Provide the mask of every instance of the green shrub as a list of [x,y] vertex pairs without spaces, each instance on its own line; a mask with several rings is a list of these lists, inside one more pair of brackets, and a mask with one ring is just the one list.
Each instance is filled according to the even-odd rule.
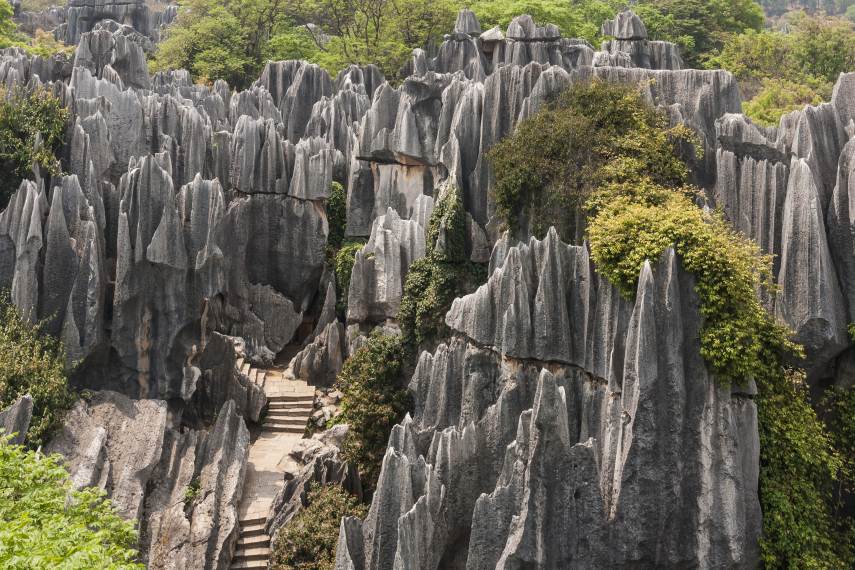
[[[327,241],[327,246],[335,252],[341,248],[345,237],[347,209],[346,203],[347,199],[346,193],[343,187],[337,182],[332,182],[332,196],[326,203],[326,209],[329,231]],[[331,260],[327,259],[328,263],[332,264]]]
[[355,497],[350,496],[340,487],[333,485],[322,486],[314,481],[307,498],[308,506],[286,525],[281,530],[273,542],[269,561],[271,570],[333,570],[341,521],[345,517],[366,517],[368,510],[368,505],[360,505]]
[[[0,210],[8,205],[9,200],[24,178],[33,179],[32,164],[37,162],[50,176],[58,173],[55,152],[62,142],[69,116],[68,107],[63,108],[60,100],[42,87],[31,93],[18,92],[9,99],[0,98]],[[36,148],[35,144],[37,133],[41,133],[43,143]]]
[[363,238],[345,238],[340,249],[336,252],[335,259],[335,263],[333,267],[336,275],[338,294],[336,308],[336,312],[339,319],[345,320],[350,281],[355,260],[356,253],[364,247],[366,240]]
[[403,380],[400,373],[405,351],[400,336],[387,336],[374,331],[368,338],[364,347],[360,348],[345,362],[336,382],[337,387],[342,393],[341,407],[343,411],[342,420],[349,425],[348,437],[344,441],[344,457],[351,465],[355,465],[360,472],[363,489],[373,489],[377,482],[388,440],[394,425],[402,421],[412,404],[411,395],[403,386]]
[[45,444],[62,426],[64,412],[74,404],[77,396],[67,383],[69,370],[66,365],[62,343],[53,337],[43,334],[42,330],[47,321],[32,325],[22,318],[10,301],[8,291],[0,299],[0,409],[6,408],[28,392],[33,396],[33,413],[27,437],[28,444],[33,447]]
[[90,488],[76,490],[63,466],[65,459],[60,455],[44,456],[17,446],[8,446],[8,436],[1,436],[0,441],[0,567],[9,570],[121,570],[142,569],[142,565],[134,564],[137,533],[134,529],[134,521],[126,521],[120,518],[110,500],[104,500],[105,492]]
[[502,228],[518,233],[523,218],[530,223],[530,231],[539,238],[543,238],[550,226],[555,226],[564,241],[573,243],[584,230],[583,207],[596,190],[605,185],[623,184],[622,191],[632,191],[636,187],[678,187],[685,183],[689,171],[675,143],[694,140],[686,127],[669,128],[669,117],[647,103],[642,95],[642,86],[629,83],[611,83],[602,77],[588,81],[579,81],[538,113],[520,122],[512,135],[494,146],[489,154],[496,177],[493,192],[497,216],[506,220]]
[[[405,281],[403,295],[397,316],[398,322],[402,332],[404,345],[408,354],[415,352],[422,342],[446,336],[449,331],[444,318],[454,299],[463,294],[462,284],[467,276],[474,282],[486,280],[486,271],[482,266],[469,262],[465,250],[465,226],[466,220],[460,188],[448,188],[441,191],[430,218],[426,257],[415,261],[411,264]],[[438,241],[444,241],[444,248],[435,248]]]
[[824,101],[829,100],[834,86],[830,83],[815,80],[806,76],[794,81],[783,79],[767,79],[763,81],[763,86],[759,93],[748,102],[743,102],[743,113],[759,124],[767,126],[778,126],[782,116],[794,111],[800,110],[809,104],[818,105]]

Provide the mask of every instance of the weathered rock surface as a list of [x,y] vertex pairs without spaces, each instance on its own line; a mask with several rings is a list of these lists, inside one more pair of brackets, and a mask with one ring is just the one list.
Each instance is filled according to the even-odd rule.
[[321,443],[311,455],[305,466],[295,478],[286,481],[285,485],[276,495],[266,522],[265,531],[271,536],[276,536],[279,530],[298,514],[304,508],[308,506],[307,496],[314,481],[322,485],[332,485],[341,486],[345,491],[361,500],[362,496],[361,485],[358,470],[340,458],[340,444],[323,445],[319,440],[308,440]]
[[123,518],[140,519],[143,512],[146,485],[150,475],[160,459],[167,422],[167,407],[165,402],[156,400],[133,400],[117,392],[103,391],[93,394],[90,400],[79,399],[67,415],[63,430],[45,448],[45,453],[59,453],[65,457],[68,470],[77,488],[94,487],[105,490]]
[[[240,531],[237,510],[241,498],[249,450],[249,432],[235,409],[234,401],[227,401],[220,410],[215,423],[209,432],[167,430],[164,438],[162,455],[149,481],[151,491],[146,503],[149,539],[144,552],[149,570],[180,568],[204,570],[228,570]],[[198,492],[189,505],[185,507],[185,491],[194,479],[198,480]]]
[[762,520],[757,495],[759,444],[754,403],[719,386],[699,353],[698,328],[702,321],[692,276],[681,270],[677,256],[669,249],[658,267],[644,266],[635,303],[621,300],[615,289],[592,273],[585,248],[562,244],[553,230],[545,241],[494,250],[498,258],[489,281],[477,293],[455,301],[446,321],[459,334],[433,354],[423,353],[409,387],[415,397],[415,415],[394,429],[370,512],[362,526],[342,525],[337,562],[347,568],[362,546],[366,569],[415,567],[518,568],[660,567],[756,568]]
[[27,435],[32,414],[33,406],[33,398],[29,393],[17,399],[10,407],[4,410],[0,411],[0,425],[4,430],[3,436],[11,436],[7,443],[10,445],[23,445]]

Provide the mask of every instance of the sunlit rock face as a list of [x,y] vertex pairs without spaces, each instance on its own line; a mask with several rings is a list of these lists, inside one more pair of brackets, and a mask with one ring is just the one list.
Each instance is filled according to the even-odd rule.
[[[755,407],[749,394],[720,389],[698,351],[699,312],[692,281],[672,251],[644,269],[635,300],[626,301],[594,271],[584,242],[563,245],[553,233],[541,241],[497,235],[490,191],[496,182],[486,153],[514,127],[576,81],[594,77],[643,82],[644,96],[696,131],[703,157],[692,161],[692,180],[738,229],[772,255],[780,294],[762,299],[768,310],[792,328],[807,352],[803,366],[812,382],[850,383],[855,356],[844,326],[855,320],[854,74],[840,76],[831,102],[786,115],[777,128],[761,128],[742,116],[738,83],[725,71],[685,70],[674,44],[649,41],[638,15],[624,11],[602,27],[610,39],[597,50],[586,41],[562,37],[557,27],[521,14],[505,29],[483,30],[474,14],[465,10],[435,53],[417,49],[394,88],[373,65],[348,67],[334,76],[306,61],[269,62],[252,87],[236,93],[223,81],[196,86],[186,69],[149,74],[144,56],[174,13],[133,19],[148,10],[142,3],[113,4],[74,0],[53,34],[78,46],[74,56],[31,57],[17,47],[0,51],[0,81],[10,90],[43,86],[68,106],[71,117],[62,148],[63,173],[24,181],[0,216],[0,276],[20,313],[63,339],[76,386],[129,399],[156,425],[149,446],[172,451],[140,456],[140,475],[121,488],[135,489],[164,470],[181,477],[157,481],[157,508],[125,503],[150,523],[146,541],[165,559],[217,567],[236,534],[225,518],[237,499],[217,481],[238,481],[244,438],[234,422],[259,419],[264,396],[236,373],[232,351],[239,342],[247,361],[268,362],[293,341],[301,322],[321,315],[313,335],[301,348],[292,371],[309,382],[327,386],[361,338],[351,333],[379,326],[392,333],[410,263],[427,255],[430,217],[442,187],[459,186],[466,215],[467,256],[489,266],[489,283],[455,303],[445,318],[453,335],[431,353],[422,354],[409,384],[416,403],[413,415],[394,431],[367,521],[343,520],[337,562],[339,568],[749,568],[757,565],[756,537],[761,533],[757,492],[758,449]],[[333,180],[346,186],[347,235],[367,239],[352,272],[344,324],[316,301],[320,288],[333,298],[323,256],[329,230],[326,208]],[[211,454],[229,458],[210,479],[213,514],[195,531],[181,521],[178,499],[189,465]],[[171,433],[183,416],[186,426],[199,427],[224,416],[222,445],[207,448],[203,434]],[[88,434],[99,427],[91,403],[76,416]],[[208,532],[204,556],[192,548]],[[93,465],[107,457],[97,447]]]

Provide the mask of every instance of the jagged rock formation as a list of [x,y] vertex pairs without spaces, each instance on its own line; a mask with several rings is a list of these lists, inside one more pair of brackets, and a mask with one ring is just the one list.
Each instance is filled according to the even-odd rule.
[[855,75],[847,74],[838,79],[831,102],[784,115],[778,128],[760,127],[741,115],[725,115],[716,122],[716,133],[721,144],[716,156],[718,175],[715,197],[737,229],[756,241],[763,250],[776,255],[774,272],[781,290],[776,299],[768,299],[769,308],[796,332],[794,340],[804,345],[807,358],[803,363],[810,381],[834,377],[836,360],[851,343],[844,326],[855,320],[855,256],[855,227],[850,186],[852,121],[855,116]]
[[[179,568],[206,570],[228,570],[239,535],[238,516],[237,512],[247,468],[246,463],[249,451],[249,433],[240,416],[235,413],[234,402],[230,401],[223,405],[210,432],[167,430],[164,436],[163,453],[150,479],[151,494],[147,497],[146,508],[149,540],[146,551],[149,570]],[[198,477],[198,492],[188,507],[185,503],[185,491],[190,483]]]
[[311,439],[298,441],[290,455],[304,466],[294,478],[286,481],[285,486],[277,493],[266,522],[265,533],[272,537],[277,536],[279,530],[298,514],[304,508],[308,506],[307,497],[313,481],[323,485],[330,484],[340,486],[353,496],[362,499],[362,490],[358,470],[341,459],[342,442],[347,433],[348,425],[339,425],[321,434],[317,434]]
[[[344,356],[362,341],[350,332],[377,326],[392,331],[409,265],[427,252],[427,227],[439,183],[459,185],[467,217],[466,250],[471,260],[490,265],[491,282],[456,304],[446,318],[456,337],[422,359],[412,384],[417,412],[394,434],[368,521],[344,521],[338,563],[343,568],[582,566],[747,567],[756,559],[756,418],[749,395],[720,391],[697,352],[698,300],[674,256],[643,278],[635,304],[624,301],[592,269],[583,244],[561,245],[554,237],[518,245],[491,232],[493,172],[485,155],[512,127],[575,81],[594,76],[646,83],[645,96],[669,109],[673,123],[696,128],[705,156],[692,164],[694,183],[764,250],[777,255],[774,269],[782,294],[764,300],[806,346],[808,378],[850,385],[855,355],[843,327],[855,319],[855,218],[850,184],[855,127],[855,74],[840,77],[831,103],[786,115],[778,128],[761,128],[742,117],[738,85],[727,71],[684,70],[674,45],[647,41],[643,25],[632,12],[621,13],[602,30],[613,38],[596,51],[586,41],[563,38],[554,26],[521,14],[506,30],[486,30],[465,10],[435,55],[417,49],[394,89],[372,65],[348,67],[335,77],[305,61],[269,62],[254,86],[237,94],[223,82],[195,86],[187,70],[148,74],[144,56],[155,25],[133,21],[145,6],[74,0],[56,34],[80,44],[75,56],[31,57],[16,47],[0,52],[0,81],[10,90],[44,86],[69,107],[72,117],[61,153],[65,173],[23,182],[0,217],[0,280],[10,282],[13,303],[29,319],[51,318],[47,330],[62,337],[70,360],[78,362],[74,385],[155,400],[130,404],[161,428],[144,431],[150,448],[167,445],[174,457],[136,455],[137,476],[113,483],[119,458],[99,443],[76,453],[84,481],[122,489],[124,508],[150,518],[160,511],[157,565],[192,558],[214,566],[233,536],[226,520],[201,526],[221,541],[203,556],[178,511],[179,486],[203,447],[185,432],[162,436],[181,422],[196,428],[233,399],[228,415],[257,420],[261,398],[234,370],[232,337],[243,339],[246,360],[271,361],[315,307],[328,229],[325,206],[333,180],[347,188],[347,234],[370,238],[354,265],[349,294],[347,334],[326,310],[293,369],[319,385],[331,379]],[[70,417],[88,442],[110,437],[114,417],[81,402]],[[143,507],[138,490],[160,467],[178,475],[158,491],[162,508]],[[549,535],[561,523],[574,540]],[[239,428],[233,446],[230,456],[239,461]]]
[[[67,415],[63,431],[46,446],[45,452],[63,454],[76,488],[95,487],[105,490],[121,516],[142,521],[139,546],[142,560],[146,561],[149,569],[186,568],[199,569],[227,569],[238,535],[237,506],[241,496],[249,446],[249,433],[231,400],[220,409],[211,431],[180,431],[168,426],[169,414],[165,402],[153,400],[132,400],[116,392],[103,391],[93,394],[89,400],[79,400]],[[185,509],[185,491],[194,479],[198,480],[198,491],[189,509]]]
[[7,436],[11,436],[7,443],[10,445],[23,445],[28,431],[33,409],[33,398],[29,393],[17,399],[10,407],[4,410],[0,411],[0,426],[4,430],[3,435]]
[[[414,567],[505,568],[676,567],[756,568],[762,521],[757,494],[759,450],[754,402],[719,386],[699,353],[698,328],[702,320],[692,276],[682,271],[672,249],[657,268],[644,265],[635,302],[622,300],[615,289],[592,271],[586,248],[564,245],[553,229],[544,241],[494,248],[493,275],[477,293],[456,300],[445,320],[457,335],[433,354],[423,353],[409,387],[415,396],[415,414],[393,430],[370,513],[363,525],[343,525],[338,556],[339,567],[373,569]],[[362,546],[365,566],[354,563]]]

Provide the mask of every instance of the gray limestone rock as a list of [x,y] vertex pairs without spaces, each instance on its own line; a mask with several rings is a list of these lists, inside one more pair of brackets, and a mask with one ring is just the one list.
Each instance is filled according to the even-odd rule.
[[478,36],[481,32],[481,26],[475,13],[467,9],[463,9],[459,11],[456,21],[454,29],[455,32],[474,36]]
[[[423,353],[409,387],[415,399],[415,414],[393,430],[371,511],[361,529],[341,527],[337,563],[350,568],[356,543],[362,537],[366,569],[437,565],[437,558],[467,568],[574,568],[648,566],[678,568],[689,559],[706,568],[757,566],[761,516],[757,494],[759,446],[754,403],[719,386],[698,352],[701,317],[692,277],[680,269],[676,254],[670,248],[656,268],[644,266],[635,303],[617,311],[608,307],[619,297],[609,284],[591,279],[588,258],[573,262],[580,249],[561,244],[553,232],[543,241],[502,248],[504,261],[494,263],[490,280],[479,292],[457,301],[448,316],[449,326],[464,333],[432,354]],[[516,316],[516,331],[546,326],[552,335],[566,333],[581,319],[581,333],[571,335],[583,346],[569,351],[532,333],[529,342],[508,331],[497,342],[469,323],[490,322],[493,310],[506,313],[516,308],[531,315],[527,324]],[[522,360],[505,354],[529,346]],[[709,480],[729,481],[724,488],[707,487]],[[577,309],[556,308],[578,297]],[[507,291],[506,297],[483,296],[492,291]],[[601,364],[604,350],[611,362]],[[517,343],[508,347],[511,334]]]
[[234,339],[214,332],[200,348],[201,353],[195,365],[200,372],[199,378],[196,382],[194,391],[184,408],[181,422],[199,429],[204,429],[205,418],[213,418],[221,407],[228,401],[234,402],[235,413],[247,420],[258,421],[261,412],[268,402],[262,386],[256,384],[239,370],[237,364],[237,353]]
[[320,325],[317,330],[322,331],[315,336],[314,340],[295,356],[292,363],[294,377],[304,381],[309,385],[320,387],[328,387],[332,386],[338,374],[341,370],[346,356],[345,329],[342,323],[334,320],[321,329]]
[[8,445],[23,445],[28,431],[33,409],[33,398],[29,393],[18,398],[10,407],[0,411],[0,425],[4,430],[3,435],[12,437],[8,440]]
[[167,418],[166,402],[155,400],[133,400],[115,392],[101,391],[93,394],[89,400],[78,400],[66,416],[64,428],[45,448],[46,453],[59,453],[65,457],[68,470],[77,488],[96,486],[106,491],[123,518],[140,519],[143,513],[146,484],[150,475],[160,459]]
[[395,210],[389,208],[386,214],[376,219],[373,226],[371,236],[365,247],[357,253],[350,281],[347,316],[348,322],[379,322],[396,316],[403,294],[403,286],[409,266],[416,260],[424,257],[426,253],[425,229],[415,221],[401,219]]
[[535,22],[530,15],[526,14],[514,18],[509,25],[505,36],[509,39],[520,41],[553,41],[559,39],[561,36],[558,26],[551,24],[542,25]]
[[601,35],[613,37],[618,40],[642,40],[647,38],[647,31],[641,19],[636,15],[632,9],[627,9],[617,14],[614,20],[607,20],[602,24],[601,31]]
[[[777,315],[796,333],[793,340],[803,345],[809,362],[816,366],[827,361],[848,346],[844,303],[828,247],[819,194],[808,166],[804,160],[794,158],[783,213],[781,268],[778,278],[780,289],[776,310]],[[807,367],[809,378],[822,371]]]
[[345,491],[361,500],[362,494],[358,470],[340,458],[339,449],[334,446],[324,446],[299,473],[294,479],[286,481],[284,487],[276,494],[266,522],[265,529],[266,533],[273,537],[277,536],[279,530],[295,517],[304,508],[308,506],[307,497],[313,481],[323,485],[334,485],[343,487]]

